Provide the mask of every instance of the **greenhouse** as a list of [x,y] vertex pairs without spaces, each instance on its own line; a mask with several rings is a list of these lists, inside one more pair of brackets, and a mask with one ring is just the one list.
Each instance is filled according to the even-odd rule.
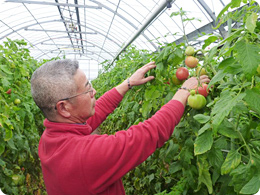
[[260,20],[260,0],[252,0],[98,0],[1,0],[0,8],[0,194],[15,195],[38,195],[42,194],[55,195],[91,195],[95,194],[124,195],[221,195],[260,194]]

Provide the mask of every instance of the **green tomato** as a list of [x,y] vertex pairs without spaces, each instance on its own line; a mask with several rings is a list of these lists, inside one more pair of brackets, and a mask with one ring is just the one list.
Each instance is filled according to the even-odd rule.
[[14,102],[16,105],[20,104],[21,102],[21,100],[19,99],[15,99]]
[[205,108],[206,103],[206,99],[203,95],[199,94],[195,94],[195,90],[193,90],[190,92],[190,96],[188,98],[188,103],[191,108],[198,110],[203,108],[204,106]]
[[194,48],[191,46],[187,46],[186,50],[185,51],[185,55],[190,56],[192,56],[195,52]]

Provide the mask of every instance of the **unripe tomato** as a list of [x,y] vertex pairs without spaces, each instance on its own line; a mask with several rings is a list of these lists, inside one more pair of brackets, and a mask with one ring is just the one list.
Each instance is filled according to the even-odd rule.
[[11,89],[8,89],[6,92],[6,94],[11,94]]
[[178,85],[179,85],[183,82],[182,81],[178,79],[176,75],[174,75],[173,74],[172,79],[173,84]]
[[194,48],[191,46],[187,46],[186,50],[185,51],[185,55],[190,56],[192,56],[195,52]]
[[209,89],[207,89],[208,85],[204,83],[203,82],[202,86],[196,87],[196,93],[198,93],[204,96],[204,97],[208,97],[207,96],[209,92]]
[[203,75],[207,75],[206,69],[202,67],[197,67],[196,71],[196,75],[199,76]]
[[203,108],[206,104],[206,99],[203,95],[197,94],[195,94],[195,90],[192,90],[190,93],[189,97],[188,98],[188,103],[191,108],[198,110]]
[[260,76],[260,65],[259,63],[257,70],[258,75]]
[[187,65],[189,68],[193,68],[197,66],[199,61],[196,57],[191,56],[187,56],[185,60],[186,67]]
[[177,69],[176,73],[176,77],[180,80],[182,81],[187,79],[189,75],[189,73],[188,69],[184,67],[181,67]]
[[21,102],[21,100],[19,99],[15,99],[14,102],[16,105],[20,104]]

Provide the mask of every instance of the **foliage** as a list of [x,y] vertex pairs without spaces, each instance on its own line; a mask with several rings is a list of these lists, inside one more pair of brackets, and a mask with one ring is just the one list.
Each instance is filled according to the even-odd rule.
[[[38,62],[31,57],[28,49],[25,48],[27,44],[24,40],[14,40],[7,39],[4,45],[0,45],[0,189],[6,194],[40,194],[44,187],[38,155],[38,144],[40,136],[43,130],[43,124],[42,126],[43,117],[40,111],[34,103],[31,96],[30,87],[30,77],[35,69],[39,66]],[[11,93],[5,93],[11,88]],[[19,98],[20,102],[15,100]]]
[[[204,46],[196,51],[194,55],[199,59],[199,66],[204,67],[211,78],[209,85],[211,90],[207,98],[207,106],[200,110],[195,110],[187,106],[184,114],[179,124],[175,129],[173,135],[166,143],[144,162],[124,177],[124,183],[126,190],[126,194],[142,194],[146,195],[153,194],[163,195],[184,194],[214,194],[218,195],[225,194],[233,195],[240,194],[254,194],[260,189],[260,174],[259,170],[260,162],[260,77],[256,74],[260,59],[260,27],[258,19],[259,6],[252,1],[236,11],[228,12],[229,8],[239,7],[244,0],[233,1],[225,7],[218,17],[219,21],[218,27],[230,19],[239,24],[238,28],[230,28],[231,32],[222,41],[216,36],[211,36],[204,42]],[[174,85],[171,79],[178,67],[184,67],[185,52],[186,44],[168,43],[160,51],[150,54],[146,51],[141,51],[132,46],[120,58],[113,66],[110,64],[104,65],[105,70],[93,83],[99,92],[96,96],[99,96],[109,89],[115,86],[131,75],[136,70],[153,59],[157,65],[156,70],[149,71],[148,75],[156,75],[156,79],[144,85],[135,87],[127,93],[125,97],[113,114],[101,126],[102,132],[112,134],[118,130],[125,129],[132,125],[151,117],[159,108],[170,100],[180,85]],[[196,76],[196,69],[188,68],[191,76]],[[212,45],[212,49],[204,50]],[[213,42],[220,40],[218,44]],[[173,13],[174,17],[179,14]]]

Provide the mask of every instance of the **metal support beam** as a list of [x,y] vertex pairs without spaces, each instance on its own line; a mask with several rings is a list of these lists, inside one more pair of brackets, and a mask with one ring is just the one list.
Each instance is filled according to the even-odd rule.
[[43,1],[36,1],[20,0],[5,0],[5,2],[19,3],[32,4],[48,5],[59,6],[67,6],[72,7],[85,8],[98,9],[102,9],[102,7],[100,6],[94,6],[80,5],[76,4],[60,3],[45,2]]
[[[194,31],[186,35],[186,36],[188,40],[188,42],[193,41],[198,41],[195,39],[199,38],[197,37],[203,33],[208,34],[214,32],[214,29],[213,31],[212,27],[214,23],[212,22],[210,23],[209,23]],[[182,37],[174,41],[177,45],[183,42],[184,41],[184,37]]]
[[[83,33],[82,32],[80,22],[79,10],[78,7],[75,7],[76,11],[77,20],[79,32],[80,33],[81,45],[82,49],[82,53],[84,53],[83,44],[82,38],[83,40],[82,35]],[[78,4],[78,0],[74,0],[75,4],[77,5]]]
[[86,32],[72,31],[64,31],[54,30],[50,30],[36,29],[30,29],[26,28],[23,30],[30,31],[39,31],[48,32],[63,33],[75,33],[90,34],[97,34],[97,32]]
[[110,63],[113,64],[114,62],[123,51],[138,37],[151,23],[167,6],[167,5],[173,1],[174,0],[163,0],[162,2],[149,18],[148,18],[138,30],[132,37],[124,46],[118,53],[114,58],[112,62]]

